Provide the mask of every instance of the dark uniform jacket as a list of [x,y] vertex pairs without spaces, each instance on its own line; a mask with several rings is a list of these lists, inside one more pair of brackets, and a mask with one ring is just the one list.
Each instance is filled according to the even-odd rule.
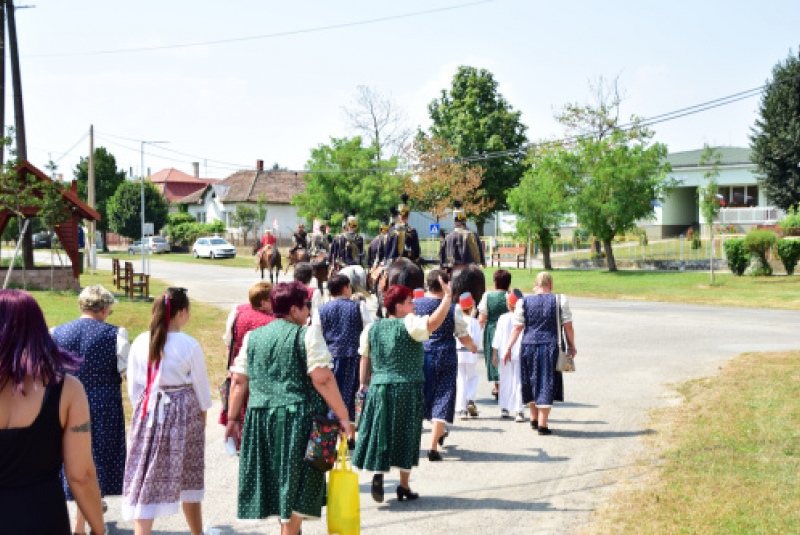
[[381,234],[375,237],[370,243],[368,251],[368,259],[367,263],[370,268],[377,264],[383,264],[386,252],[386,244],[388,240],[388,231],[387,233]]
[[364,241],[361,235],[350,232],[345,232],[334,239],[329,255],[328,261],[332,265],[337,264],[341,266],[358,265],[362,265],[362,257],[364,249]]
[[388,264],[401,257],[408,258],[414,262],[419,264],[420,256],[420,247],[418,234],[414,228],[402,223],[398,223],[389,231],[385,247],[384,264]]
[[441,245],[439,256],[440,263],[444,267],[452,267],[459,264],[469,264],[474,263],[484,265],[485,259],[482,244],[476,233],[461,227],[457,227],[447,235],[445,242]]
[[295,248],[308,248],[307,241],[307,232],[303,230],[304,231],[298,231],[293,234],[293,240]]

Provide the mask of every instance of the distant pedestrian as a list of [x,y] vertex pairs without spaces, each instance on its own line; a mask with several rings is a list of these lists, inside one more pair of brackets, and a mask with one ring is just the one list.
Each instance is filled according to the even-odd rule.
[[[458,372],[456,386],[456,412],[462,420],[479,415],[475,401],[479,379],[477,367],[478,353],[470,350],[461,341],[457,339]],[[467,332],[475,345],[480,351],[483,335],[478,319],[474,318],[472,313],[474,306],[462,312],[467,323]]]
[[524,406],[522,402],[520,368],[519,360],[522,337],[518,337],[511,349],[511,358],[507,362],[503,357],[509,344],[514,328],[514,311],[517,301],[523,297],[520,291],[516,290],[507,294],[508,311],[498,319],[492,346],[493,362],[498,368],[499,376],[499,395],[498,399],[502,418],[507,418],[513,413],[515,417],[515,422],[524,423]]
[[478,306],[479,316],[479,321],[484,332],[483,343],[485,350],[485,360],[488,380],[494,383],[493,396],[498,400],[499,376],[498,370],[492,359],[491,349],[495,331],[499,317],[507,312],[506,295],[510,286],[512,277],[508,271],[501,269],[495,272],[493,276],[495,287],[494,291],[484,293]]
[[[506,363],[511,360],[511,350],[521,333],[522,339],[520,354],[520,371],[523,403],[530,404],[532,429],[537,429],[540,435],[549,435],[553,432],[548,428],[548,418],[554,401],[564,401],[562,373],[555,370],[558,357],[558,342],[559,328],[564,330],[569,352],[573,357],[577,353],[575,344],[571,313],[566,296],[552,294],[553,282],[552,276],[547,272],[540,272],[537,276],[534,289],[535,294],[517,301],[514,314],[514,329],[504,356]],[[560,326],[557,319],[560,315]]]
[[[121,391],[122,377],[126,370],[130,345],[126,329],[106,323],[117,303],[113,295],[101,285],[86,287],[79,296],[80,318],[52,329],[53,338],[60,347],[81,356],[83,360],[80,368],[75,375],[83,384],[89,403],[92,425],[92,451],[100,487],[101,497],[122,495],[126,457],[125,420]],[[73,532],[85,534],[85,517],[78,507]],[[62,472],[62,481],[67,499],[73,500],[67,481]]]
[[168,288],[166,292],[154,300],[149,331],[137,337],[131,348],[127,378],[129,396],[134,407],[125,475],[122,509],[123,520],[135,520],[135,535],[149,535],[155,518],[175,514],[182,508],[192,535],[203,533],[201,504],[205,492],[204,477],[205,430],[207,412],[212,403],[203,351],[195,339],[180,331],[191,319],[189,299],[185,288]]
[[90,407],[83,387],[78,379],[68,374],[79,369],[81,357],[59,347],[50,336],[41,309],[29,293],[17,290],[0,290],[0,524],[2,533],[32,535],[67,535],[71,533],[65,496],[59,477],[62,466],[72,495],[94,534],[104,534],[100,491],[92,455]]

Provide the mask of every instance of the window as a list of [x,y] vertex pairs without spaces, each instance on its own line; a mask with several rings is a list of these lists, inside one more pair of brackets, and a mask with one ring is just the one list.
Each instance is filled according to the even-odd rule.
[[198,212],[196,216],[196,218],[197,222],[201,223],[205,223],[206,221],[206,213],[204,212]]
[[758,185],[749,185],[745,187],[745,193],[744,202],[745,206],[752,207],[758,206]]

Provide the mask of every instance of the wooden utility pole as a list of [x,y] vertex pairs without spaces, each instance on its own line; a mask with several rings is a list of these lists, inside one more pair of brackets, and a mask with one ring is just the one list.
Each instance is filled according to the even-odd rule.
[[[90,125],[89,136],[89,151],[88,174],[88,203],[91,208],[95,210],[95,177],[94,154],[94,144],[93,125]],[[88,266],[93,275],[94,263],[94,255],[96,254],[95,237],[95,221],[90,221],[88,227],[88,235],[85,241],[87,252]]]
[[[5,53],[5,9],[4,5],[0,5],[0,130],[1,128],[0,137],[5,137]],[[0,148],[0,166],[2,166],[4,162],[4,157],[5,147]]]
[[[27,152],[21,81],[17,35],[15,23],[15,11],[13,0],[5,0],[8,25],[9,47],[12,79],[15,122],[16,144],[16,154],[19,161],[27,160]],[[23,261],[27,269],[34,266],[32,242],[32,226],[28,225],[27,229],[22,237]]]

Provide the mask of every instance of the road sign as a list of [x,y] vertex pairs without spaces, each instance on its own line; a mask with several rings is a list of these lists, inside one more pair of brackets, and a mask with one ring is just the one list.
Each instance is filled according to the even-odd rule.
[[153,236],[154,232],[154,224],[152,223],[144,223],[144,235],[147,236]]
[[440,231],[440,225],[437,223],[433,223],[429,225],[431,226],[429,231],[430,235],[438,235]]

